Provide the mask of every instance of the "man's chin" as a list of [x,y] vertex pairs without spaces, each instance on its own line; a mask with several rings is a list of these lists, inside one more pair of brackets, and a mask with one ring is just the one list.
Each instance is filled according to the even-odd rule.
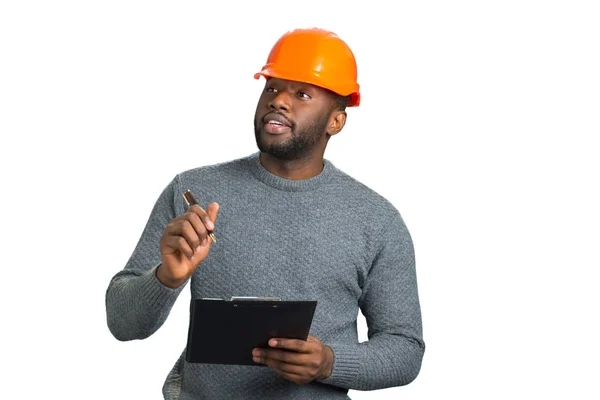
[[255,135],[257,146],[261,153],[267,154],[272,157],[284,161],[296,160],[304,157],[305,156],[309,147],[306,144],[296,140],[288,133],[280,135],[273,135],[266,132],[261,128],[257,133],[255,130]]
[[293,144],[291,140],[279,141],[275,137],[274,140],[270,140],[269,135],[261,131],[261,136],[257,140],[257,146],[262,153],[265,153],[277,158],[285,159],[289,159],[289,157],[293,157],[295,151]]
[[292,160],[298,157],[297,152],[292,149],[284,148],[277,146],[263,146],[259,145],[258,147],[261,153],[267,154],[272,157],[282,160],[286,160],[287,161]]

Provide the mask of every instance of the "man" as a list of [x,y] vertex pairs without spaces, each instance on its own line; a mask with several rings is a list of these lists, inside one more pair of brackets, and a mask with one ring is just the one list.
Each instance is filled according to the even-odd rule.
[[[267,349],[253,349],[253,361],[268,367],[187,363],[182,355],[168,376],[163,388],[164,399],[345,399],[349,389],[370,390],[408,384],[418,375],[424,350],[413,250],[411,238],[398,211],[385,199],[336,168],[324,155],[329,138],[342,130],[346,121],[345,107],[360,105],[355,59],[349,47],[336,34],[318,29],[299,29],[284,34],[273,47],[266,65],[254,78],[265,77],[267,82],[258,102],[254,124],[259,153],[230,162],[193,169],[177,175],[158,198],[139,242],[124,269],[113,277],[106,294],[107,317],[110,330],[118,340],[144,339],[154,333],[164,322],[183,287],[189,282],[192,297],[273,296],[286,300],[318,300],[308,341],[272,338]],[[356,320],[360,306],[369,327],[369,341],[358,344]],[[197,205],[187,207],[181,194],[189,188],[201,204],[208,204],[206,211]],[[214,229],[219,243],[212,243],[209,234]]]

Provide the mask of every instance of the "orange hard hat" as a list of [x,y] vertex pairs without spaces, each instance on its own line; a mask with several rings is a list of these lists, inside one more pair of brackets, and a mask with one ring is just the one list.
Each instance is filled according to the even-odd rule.
[[310,29],[298,29],[285,33],[274,45],[262,70],[254,75],[255,80],[262,76],[271,77],[308,83],[330,90],[342,96],[350,96],[349,106],[358,106],[360,102],[359,84],[357,82],[357,70],[356,61],[350,47],[334,33],[321,29],[314,28]]

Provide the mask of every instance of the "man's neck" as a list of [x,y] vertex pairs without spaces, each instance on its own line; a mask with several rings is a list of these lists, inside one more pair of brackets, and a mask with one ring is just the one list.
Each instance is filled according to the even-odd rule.
[[293,160],[282,160],[261,152],[259,159],[262,166],[270,172],[285,179],[294,180],[302,180],[311,178],[321,173],[323,169],[323,155],[315,155],[305,158]]

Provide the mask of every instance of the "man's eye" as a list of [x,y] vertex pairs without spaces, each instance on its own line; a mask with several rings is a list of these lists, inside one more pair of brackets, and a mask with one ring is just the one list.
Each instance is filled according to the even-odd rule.
[[302,92],[298,92],[298,96],[301,98],[306,99],[311,99],[310,95],[306,94],[308,93]]
[[276,89],[272,87],[267,87],[266,90],[266,92],[272,93],[276,92]]

